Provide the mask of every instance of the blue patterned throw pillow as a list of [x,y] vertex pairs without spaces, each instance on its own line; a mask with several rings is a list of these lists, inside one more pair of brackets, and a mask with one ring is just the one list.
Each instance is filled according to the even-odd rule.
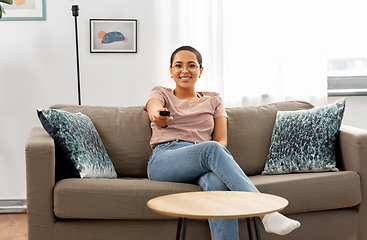
[[[56,150],[56,154],[60,154],[59,159],[56,159],[56,180],[60,180],[69,177],[92,178],[116,178],[117,176],[115,169],[107,153],[96,129],[89,117],[81,113],[72,113],[60,110],[48,109],[38,109],[38,115],[42,124],[45,129],[55,141]],[[63,173],[60,173],[60,166],[62,169]]]
[[269,152],[264,170],[261,175],[270,174],[278,174],[296,172],[310,172],[333,171],[339,171],[336,167],[335,144],[343,116],[345,105],[345,97],[332,104],[308,110],[288,111],[278,111],[271,141]]

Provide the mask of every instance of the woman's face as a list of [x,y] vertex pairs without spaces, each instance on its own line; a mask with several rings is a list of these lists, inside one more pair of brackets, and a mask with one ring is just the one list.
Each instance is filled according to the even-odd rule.
[[176,88],[190,88],[194,86],[197,81],[201,76],[203,70],[200,66],[198,61],[196,55],[190,51],[182,50],[176,54],[174,58],[172,63],[172,67],[170,67],[171,78],[173,78],[176,84]]

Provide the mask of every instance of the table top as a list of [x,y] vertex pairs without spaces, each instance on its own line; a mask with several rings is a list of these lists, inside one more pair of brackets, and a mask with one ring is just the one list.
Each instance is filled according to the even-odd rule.
[[150,200],[147,204],[149,208],[158,213],[165,215],[176,217],[196,219],[230,218],[245,218],[265,215],[266,214],[282,210],[288,205],[288,201],[284,198],[273,195],[261,193],[244,192],[234,191],[201,191],[199,192],[191,192],[172,194],[159,197]]

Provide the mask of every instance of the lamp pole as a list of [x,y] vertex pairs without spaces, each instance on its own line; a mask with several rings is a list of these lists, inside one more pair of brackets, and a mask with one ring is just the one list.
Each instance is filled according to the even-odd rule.
[[80,75],[79,60],[79,56],[78,37],[78,33],[77,22],[77,18],[79,15],[79,5],[78,7],[79,1],[75,0],[68,0],[72,2],[72,16],[74,16],[75,20],[75,30],[76,48],[76,55],[77,71],[77,75],[78,93],[78,104],[81,105],[81,99],[80,82]]

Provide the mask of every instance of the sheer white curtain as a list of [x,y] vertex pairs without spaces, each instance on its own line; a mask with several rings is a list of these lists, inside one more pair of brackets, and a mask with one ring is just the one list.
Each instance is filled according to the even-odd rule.
[[227,107],[232,106],[260,105],[272,102],[297,99],[309,101],[316,105],[320,105],[326,103],[327,80],[326,76],[327,62],[325,51],[325,7],[318,1],[303,1],[281,0],[276,1],[218,0],[156,0],[156,22],[155,75],[151,85],[175,86],[170,78],[168,70],[170,54],[178,47],[184,45],[190,45],[198,49],[203,54],[204,68],[204,73],[197,85],[197,91],[206,90],[220,92]]
[[190,0],[185,1],[171,0],[156,0],[156,16],[155,23],[156,43],[155,54],[156,58],[153,85],[161,85],[173,87],[174,83],[170,77],[168,69],[171,53],[177,48],[184,45],[189,45],[194,47],[199,50],[203,57],[204,73],[197,85],[197,91],[203,90],[216,91],[223,93],[223,53],[224,49],[223,44],[222,27],[223,23],[222,14],[222,1]]

